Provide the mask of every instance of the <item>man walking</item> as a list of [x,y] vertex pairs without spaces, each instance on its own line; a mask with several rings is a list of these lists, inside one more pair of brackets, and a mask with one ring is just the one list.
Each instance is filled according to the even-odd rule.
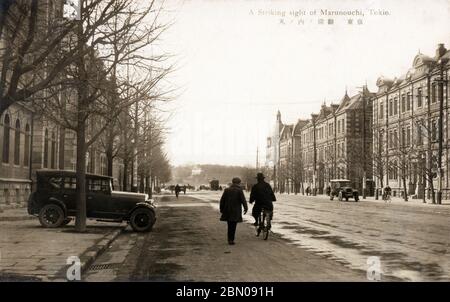
[[271,185],[264,181],[265,177],[264,177],[263,173],[258,173],[256,179],[257,177],[257,184],[254,185],[251,190],[250,198],[249,202],[251,203],[255,202],[252,211],[252,215],[255,219],[254,226],[258,226],[260,214],[263,208],[265,208],[271,212],[269,213],[273,213],[273,202],[276,201],[276,198],[273,191]]
[[247,202],[245,198],[244,194],[240,186],[241,180],[236,177],[232,179],[232,185],[224,190],[220,202],[221,221],[227,221],[228,227],[228,244],[233,245],[236,243],[234,242],[237,223],[238,223],[243,221],[242,216],[242,205],[244,209],[244,214],[246,214],[248,209]]
[[175,187],[175,193],[177,200],[179,195],[179,194],[181,190],[180,186],[177,184]]

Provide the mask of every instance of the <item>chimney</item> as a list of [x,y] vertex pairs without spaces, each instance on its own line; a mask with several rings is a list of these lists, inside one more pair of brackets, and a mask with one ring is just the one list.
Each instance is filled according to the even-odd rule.
[[442,43],[438,44],[438,46],[436,50],[436,57],[434,58],[438,59],[442,56],[447,52],[447,50],[444,45],[445,44]]

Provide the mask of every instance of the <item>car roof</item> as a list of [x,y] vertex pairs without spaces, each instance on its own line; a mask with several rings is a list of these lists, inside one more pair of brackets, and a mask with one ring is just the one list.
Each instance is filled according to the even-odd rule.
[[[61,176],[63,175],[68,176],[76,177],[77,174],[76,171],[70,170],[62,170],[44,169],[38,169],[40,170],[36,170],[36,174],[42,176],[56,175]],[[104,178],[113,179],[113,177],[102,175],[87,173],[86,174],[87,177]]]

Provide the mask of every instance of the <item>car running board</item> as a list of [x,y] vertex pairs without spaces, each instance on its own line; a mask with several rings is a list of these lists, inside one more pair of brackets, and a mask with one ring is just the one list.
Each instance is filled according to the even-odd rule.
[[115,222],[119,223],[123,221],[122,219],[96,219],[96,221],[101,222]]

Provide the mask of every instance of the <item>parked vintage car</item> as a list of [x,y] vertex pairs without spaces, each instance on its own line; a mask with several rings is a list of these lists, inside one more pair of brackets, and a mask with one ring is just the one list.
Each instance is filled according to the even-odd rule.
[[344,179],[334,179],[330,181],[331,190],[330,195],[330,200],[332,200],[336,196],[340,202],[344,199],[348,202],[349,198],[354,198],[354,199],[356,203],[359,199],[359,195],[357,190],[355,190],[351,187],[351,183],[350,180]]
[[[130,224],[134,231],[143,232],[151,230],[156,220],[156,216],[155,207],[152,200],[148,198],[147,194],[113,191],[112,182],[113,178],[105,176],[90,174],[86,174],[86,202],[87,218],[110,222],[119,222],[126,221]],[[28,202],[28,213],[39,217],[39,220],[42,226],[52,228],[63,226],[69,223],[76,214],[76,173],[72,171],[56,170],[38,170],[36,173],[37,178],[36,189],[30,196]]]

